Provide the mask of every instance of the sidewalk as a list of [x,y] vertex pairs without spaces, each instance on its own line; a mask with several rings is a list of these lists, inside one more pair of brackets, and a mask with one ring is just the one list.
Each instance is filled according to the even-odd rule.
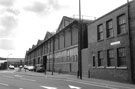
[[117,87],[119,89],[124,89],[122,88],[127,89],[135,89],[135,84],[122,83],[118,82],[104,80],[91,78],[83,77],[82,80],[78,79],[76,75],[63,74],[59,74],[55,72],[54,72],[52,76],[52,72],[46,72],[46,74],[42,73],[39,73],[30,71],[24,72],[26,71],[22,71],[20,72],[16,72],[16,73],[30,76],[45,77],[49,78],[53,78],[61,80],[62,79],[63,80],[64,79],[68,81],[76,82],[86,84],[92,84],[106,86]]

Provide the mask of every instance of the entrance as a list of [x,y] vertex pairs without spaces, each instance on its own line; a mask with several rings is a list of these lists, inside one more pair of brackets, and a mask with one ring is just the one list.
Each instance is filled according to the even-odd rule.
[[43,56],[43,63],[45,71],[46,73],[47,67],[47,56]]

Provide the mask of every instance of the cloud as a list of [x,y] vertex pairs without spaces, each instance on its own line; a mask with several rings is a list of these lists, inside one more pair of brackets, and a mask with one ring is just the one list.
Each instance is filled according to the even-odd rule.
[[7,8],[6,11],[7,12],[11,14],[18,15],[20,14],[20,11],[16,9],[12,8]]
[[11,16],[2,16],[4,17],[0,18],[0,37],[9,37],[7,36],[12,35],[13,30],[15,29],[13,28],[17,28],[16,27],[18,23],[17,24],[17,19],[15,17]]
[[35,2],[31,5],[33,6],[31,6],[24,8],[25,10],[34,12],[39,13],[40,13],[46,10],[47,9],[46,4],[44,4],[40,2]]
[[11,6],[13,6],[15,0],[0,0],[0,5],[8,7]]
[[8,39],[0,39],[0,49],[5,50],[10,50],[14,49],[14,42],[12,40]]
[[47,0],[50,2],[48,4],[52,6],[55,10],[61,9],[61,8],[65,6],[60,5],[57,0]]
[[31,6],[24,7],[24,10],[30,11],[38,14],[43,14],[41,13],[47,14],[54,10],[58,10],[64,7],[65,6],[60,5],[57,0],[48,0],[47,2],[43,2],[37,1],[33,2]]

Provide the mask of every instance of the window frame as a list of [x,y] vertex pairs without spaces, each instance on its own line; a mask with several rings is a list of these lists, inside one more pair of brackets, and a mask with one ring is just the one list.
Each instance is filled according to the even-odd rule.
[[[117,17],[117,33],[118,35],[125,34],[127,32],[126,29],[126,14],[122,14],[118,16]],[[122,29],[124,26],[124,30]]]
[[[107,38],[111,38],[114,37],[114,29],[113,29],[113,19],[111,19],[106,22],[106,33],[107,35],[106,35]],[[110,22],[112,25],[110,26]],[[112,33],[111,32],[112,32]],[[111,35],[112,34],[112,35]]]
[[[113,49],[108,49],[107,52],[107,66],[110,67],[111,67],[115,66],[115,50]],[[113,53],[111,52],[112,53],[111,55],[109,51],[113,51]],[[114,63],[113,66],[111,62],[112,62],[112,59]],[[112,55],[113,55],[113,56],[112,57]]]
[[[126,48],[124,47],[117,48],[117,65],[118,67],[127,67],[127,55],[126,55]],[[121,51],[122,53],[119,52]],[[124,63],[124,64],[121,64]],[[125,60],[124,59],[125,59]],[[124,61],[123,60],[124,60]]]
[[97,27],[97,40],[103,40],[104,38],[103,28],[103,24],[99,24]]
[[100,67],[104,66],[104,52],[105,51],[101,50],[99,51],[98,52],[98,67]]

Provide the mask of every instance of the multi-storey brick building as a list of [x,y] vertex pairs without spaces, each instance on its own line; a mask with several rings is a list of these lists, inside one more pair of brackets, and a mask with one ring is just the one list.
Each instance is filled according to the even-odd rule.
[[89,69],[90,75],[88,76],[92,77],[106,79],[118,81],[127,82],[131,82],[135,81],[135,54],[134,56],[135,50],[135,24],[135,2],[133,1],[129,3],[124,5],[123,5],[107,14],[101,17],[88,25],[88,38],[89,58]]

